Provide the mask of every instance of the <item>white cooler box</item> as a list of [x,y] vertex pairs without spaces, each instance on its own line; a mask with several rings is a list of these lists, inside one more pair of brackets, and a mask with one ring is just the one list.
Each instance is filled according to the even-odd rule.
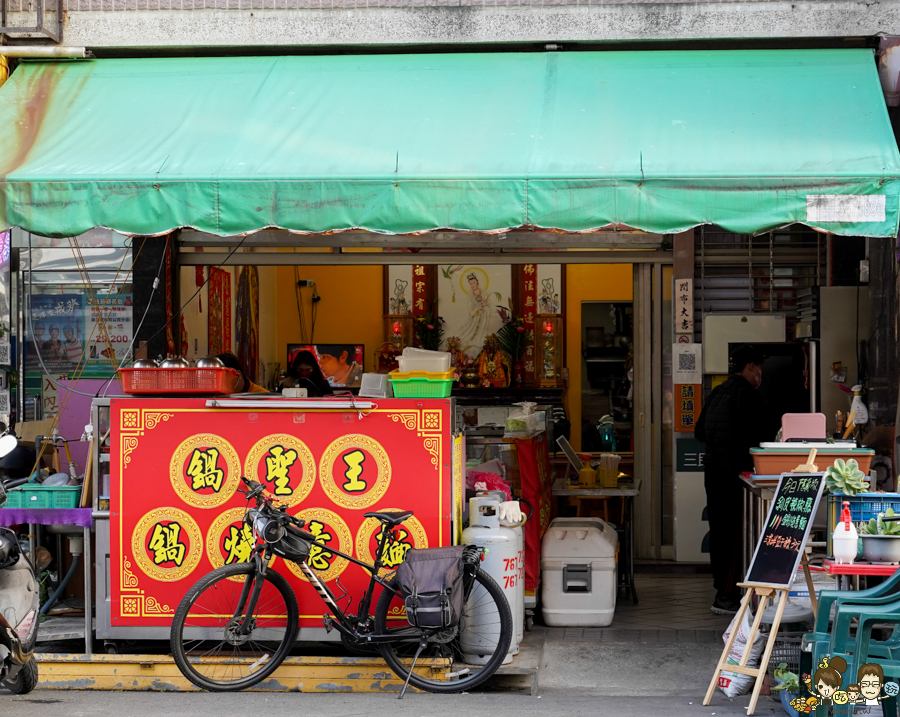
[[614,617],[617,589],[616,557],[617,545],[617,534],[614,528],[600,518],[556,518],[551,523],[542,541],[541,562],[541,586],[544,621],[550,626],[585,627],[604,627],[610,625]]

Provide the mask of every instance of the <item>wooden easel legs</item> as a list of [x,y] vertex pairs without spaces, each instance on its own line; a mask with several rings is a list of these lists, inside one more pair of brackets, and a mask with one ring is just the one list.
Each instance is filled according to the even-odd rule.
[[[757,702],[787,600],[788,592],[787,588],[738,584],[747,589],[736,617],[735,626],[726,643],[703,701],[703,705],[709,705],[722,672],[736,673],[755,677],[755,683],[747,710],[747,715],[753,715]],[[761,658],[759,667],[747,667],[751,647],[754,643],[768,601],[774,598],[777,593],[781,595],[766,646]],[[732,648],[738,631],[754,594],[761,597],[739,665],[731,665],[727,663],[728,656]]]

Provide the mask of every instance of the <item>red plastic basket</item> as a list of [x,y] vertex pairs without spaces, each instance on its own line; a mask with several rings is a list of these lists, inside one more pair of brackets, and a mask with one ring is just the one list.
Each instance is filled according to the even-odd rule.
[[123,392],[129,394],[233,394],[241,378],[240,373],[230,368],[218,367],[217,368],[120,368]]

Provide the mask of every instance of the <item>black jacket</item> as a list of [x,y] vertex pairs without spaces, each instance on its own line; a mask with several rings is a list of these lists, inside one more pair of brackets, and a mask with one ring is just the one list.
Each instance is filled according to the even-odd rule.
[[695,437],[706,444],[704,463],[706,467],[737,472],[752,470],[753,462],[749,452],[750,447],[758,447],[760,442],[772,437],[767,435],[764,409],[762,399],[748,381],[741,376],[733,375],[711,392],[695,426]]

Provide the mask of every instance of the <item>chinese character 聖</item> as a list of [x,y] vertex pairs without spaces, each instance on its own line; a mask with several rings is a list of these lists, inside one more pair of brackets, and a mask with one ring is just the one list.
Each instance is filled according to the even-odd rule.
[[298,456],[297,452],[292,449],[285,451],[284,447],[277,445],[271,448],[266,458],[266,481],[275,483],[274,495],[292,495],[293,492],[289,485],[290,479],[288,474],[288,470],[295,462]]

